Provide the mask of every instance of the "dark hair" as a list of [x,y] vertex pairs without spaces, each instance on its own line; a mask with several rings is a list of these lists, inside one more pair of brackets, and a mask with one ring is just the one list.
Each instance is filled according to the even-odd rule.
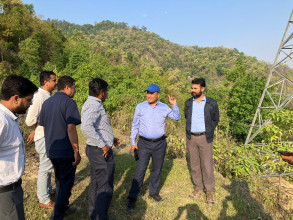
[[40,74],[40,85],[43,86],[44,84],[45,79],[47,81],[51,80],[50,79],[51,74],[52,75],[56,76],[56,74],[52,71],[42,71]]
[[34,84],[28,79],[18,75],[9,75],[4,81],[2,85],[1,92],[1,98],[6,101],[8,101],[11,97],[15,95],[19,95],[21,98],[34,94],[38,89],[36,85]]
[[94,78],[93,80],[89,82],[89,95],[92,96],[97,97],[99,94],[101,90],[106,91],[108,87],[108,83],[102,79],[100,78]]
[[202,87],[206,87],[206,84],[205,79],[201,78],[196,78],[192,80],[192,84],[198,84]]
[[72,77],[68,76],[63,76],[59,78],[57,86],[58,90],[59,91],[65,89],[66,86],[72,87],[74,85],[75,81]]

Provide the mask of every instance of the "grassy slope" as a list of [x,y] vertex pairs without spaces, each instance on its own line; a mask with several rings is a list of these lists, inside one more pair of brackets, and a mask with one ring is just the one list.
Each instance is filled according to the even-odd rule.
[[[131,181],[135,170],[135,162],[133,157],[129,152],[128,142],[128,137],[122,137],[123,146],[115,151],[116,168],[115,177],[114,195],[109,213],[110,217],[121,220],[126,219],[256,219],[259,217],[266,219],[271,219],[270,215],[265,212],[261,204],[252,197],[246,185],[242,183],[228,180],[216,172],[216,205],[210,207],[205,202],[205,197],[196,201],[188,198],[189,193],[192,192],[193,188],[187,164],[185,159],[165,160],[162,174],[161,183],[162,187],[160,193],[165,200],[161,204],[148,199],[148,187],[150,168],[147,171],[141,195],[138,200],[136,211],[132,213],[126,212],[127,199],[127,195],[131,185]],[[27,149],[27,162],[26,171],[23,180],[26,219],[48,219],[52,211],[38,208],[37,204],[36,187],[38,156],[34,149],[31,147]],[[87,192],[90,180],[89,171],[89,163],[85,154],[85,141],[82,135],[79,135],[81,146],[82,161],[77,170],[76,175],[74,190],[70,199],[70,203],[77,208],[76,212],[70,215],[65,219],[89,219],[87,212],[88,207]]]

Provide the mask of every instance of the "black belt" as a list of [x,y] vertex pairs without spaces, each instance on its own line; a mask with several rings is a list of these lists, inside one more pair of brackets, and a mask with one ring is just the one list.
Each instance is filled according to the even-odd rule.
[[146,138],[142,136],[139,136],[139,138],[140,138],[147,141],[152,142],[156,142],[166,139],[167,136],[163,135],[162,137],[156,139],[152,139]]
[[0,186],[0,193],[2,193],[14,190],[15,189],[20,186],[21,186],[22,181],[20,178],[18,181],[9,185],[4,186]]
[[206,133],[206,132],[192,133],[191,131],[191,135],[198,136],[205,135]]

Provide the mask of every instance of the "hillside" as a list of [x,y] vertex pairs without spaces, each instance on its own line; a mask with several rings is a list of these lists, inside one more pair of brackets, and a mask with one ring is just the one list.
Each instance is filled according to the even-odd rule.
[[125,23],[119,23],[108,21],[103,21],[94,25],[87,24],[83,25],[77,25],[65,21],[51,20],[46,20],[57,28],[60,28],[65,35],[70,38],[78,32],[82,33],[88,40],[98,43],[99,48],[96,50],[106,49],[105,55],[109,57],[114,64],[125,64],[129,63],[135,65],[141,64],[161,67],[165,71],[178,69],[186,75],[192,77],[197,76],[201,76],[215,79],[224,75],[230,70],[234,68],[237,57],[242,55],[245,66],[250,73],[254,72],[261,76],[266,75],[268,67],[266,63],[260,62],[254,57],[246,56],[235,48],[231,49],[223,47],[213,47],[183,46],[176,44],[162,38],[157,33],[148,32],[145,27],[139,28],[134,26],[130,27]]

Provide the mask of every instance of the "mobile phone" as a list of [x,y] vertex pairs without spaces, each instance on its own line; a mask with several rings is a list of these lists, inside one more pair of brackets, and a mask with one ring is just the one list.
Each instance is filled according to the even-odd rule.
[[134,156],[136,161],[139,160],[138,151],[137,149],[134,149]]

